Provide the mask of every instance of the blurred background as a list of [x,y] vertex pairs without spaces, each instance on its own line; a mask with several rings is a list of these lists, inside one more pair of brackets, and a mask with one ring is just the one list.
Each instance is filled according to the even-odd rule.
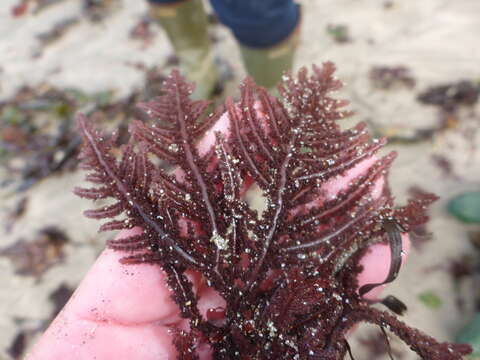
[[[107,129],[120,128],[120,137],[125,136],[128,121],[142,116],[135,107],[136,102],[158,95],[162,81],[172,68],[179,66],[182,58],[173,49],[165,31],[148,10],[147,1],[105,0],[0,0],[0,359],[20,359],[68,299],[112,234],[97,234],[98,223],[83,217],[82,212],[92,205],[72,194],[73,187],[81,183],[84,175],[76,169],[79,138],[73,122],[75,114],[80,111],[93,117]],[[434,192],[442,198],[432,206],[430,223],[413,231],[411,256],[399,277],[386,291],[404,300],[409,309],[403,320],[440,340],[466,339],[480,347],[480,288],[479,284],[480,252],[480,107],[478,100],[480,85],[480,1],[476,0],[305,0],[300,2],[302,9],[300,35],[295,53],[294,69],[331,60],[338,66],[337,76],[346,83],[341,96],[350,100],[355,116],[343,122],[347,126],[366,120],[373,135],[389,137],[389,144],[384,151],[397,150],[399,154],[390,174],[391,188],[399,204],[418,189]],[[239,82],[246,76],[243,51],[206,2],[209,41],[212,45],[218,77],[213,100],[218,103],[228,96],[235,96]],[[351,345],[356,359],[389,359],[384,337],[376,327],[363,326],[352,335]],[[390,340],[395,359],[416,359],[415,355],[391,335]]]

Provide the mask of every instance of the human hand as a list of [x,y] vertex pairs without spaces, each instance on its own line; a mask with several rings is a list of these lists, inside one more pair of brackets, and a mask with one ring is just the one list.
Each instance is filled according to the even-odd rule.
[[[186,320],[181,318],[177,306],[170,297],[171,293],[165,283],[165,276],[160,267],[146,264],[130,265],[121,264],[119,260],[124,254],[107,249],[101,254],[71,298],[29,354],[26,360],[89,359],[103,360],[108,359],[125,360],[129,359],[145,360],[174,359],[176,351],[172,343],[173,335],[171,328],[186,328]],[[379,244],[372,247],[371,251],[363,259],[364,270],[359,277],[360,286],[364,284],[382,282],[387,275],[390,262],[390,251],[387,245]],[[208,309],[224,305],[221,298],[211,289],[207,287],[198,274],[189,273],[200,299],[199,308],[204,315]],[[199,344],[200,359],[209,359],[210,353],[207,345]],[[141,230],[135,229],[121,232],[117,238],[125,237]],[[381,291],[380,287],[369,292],[368,297],[373,298]],[[404,248],[408,242],[405,238]]]

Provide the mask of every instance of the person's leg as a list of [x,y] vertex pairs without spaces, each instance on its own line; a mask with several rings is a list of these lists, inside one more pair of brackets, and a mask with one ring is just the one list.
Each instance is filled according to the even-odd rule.
[[201,0],[149,0],[150,6],[150,14],[152,18],[159,22],[162,27],[166,32],[168,37],[171,42],[176,54],[179,58],[181,71],[188,80],[196,83],[196,88],[193,94],[193,98],[202,99],[210,97],[218,81],[218,76],[210,46],[207,28],[208,23],[206,14]]
[[211,0],[212,5],[222,23],[229,27],[240,44],[241,53],[248,73],[255,79],[258,84],[271,89],[278,83],[284,71],[292,68],[294,51],[298,42],[300,21],[300,7],[292,0]]

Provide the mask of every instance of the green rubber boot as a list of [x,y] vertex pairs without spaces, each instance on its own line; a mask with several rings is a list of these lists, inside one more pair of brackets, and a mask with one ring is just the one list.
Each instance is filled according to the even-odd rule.
[[180,70],[187,80],[196,84],[196,88],[192,95],[194,99],[208,99],[212,94],[218,81],[218,74],[215,65],[207,30],[208,22],[206,14],[201,0],[186,0],[175,4],[154,4],[150,5],[150,16],[159,23],[166,32],[169,39],[180,61]]
[[244,64],[249,75],[253,77],[256,83],[266,88],[272,92],[276,93],[276,86],[279,82],[284,72],[292,69],[295,50],[298,44],[300,31],[299,32],[299,24],[292,34],[286,39],[279,44],[268,48],[254,48],[240,45],[240,48]]

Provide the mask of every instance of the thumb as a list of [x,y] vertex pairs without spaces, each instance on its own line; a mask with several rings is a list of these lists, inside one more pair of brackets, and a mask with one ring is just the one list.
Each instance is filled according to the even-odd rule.
[[[170,297],[170,292],[165,284],[165,275],[158,267],[145,264],[133,265],[123,265],[118,262],[123,254],[106,249],[96,261],[72,297],[41,338],[27,358],[27,360],[54,359],[139,359],[146,360],[174,358],[176,353],[169,329],[174,326],[178,327],[182,321],[177,307]],[[120,233],[119,237],[124,237],[138,233],[138,228]]]

